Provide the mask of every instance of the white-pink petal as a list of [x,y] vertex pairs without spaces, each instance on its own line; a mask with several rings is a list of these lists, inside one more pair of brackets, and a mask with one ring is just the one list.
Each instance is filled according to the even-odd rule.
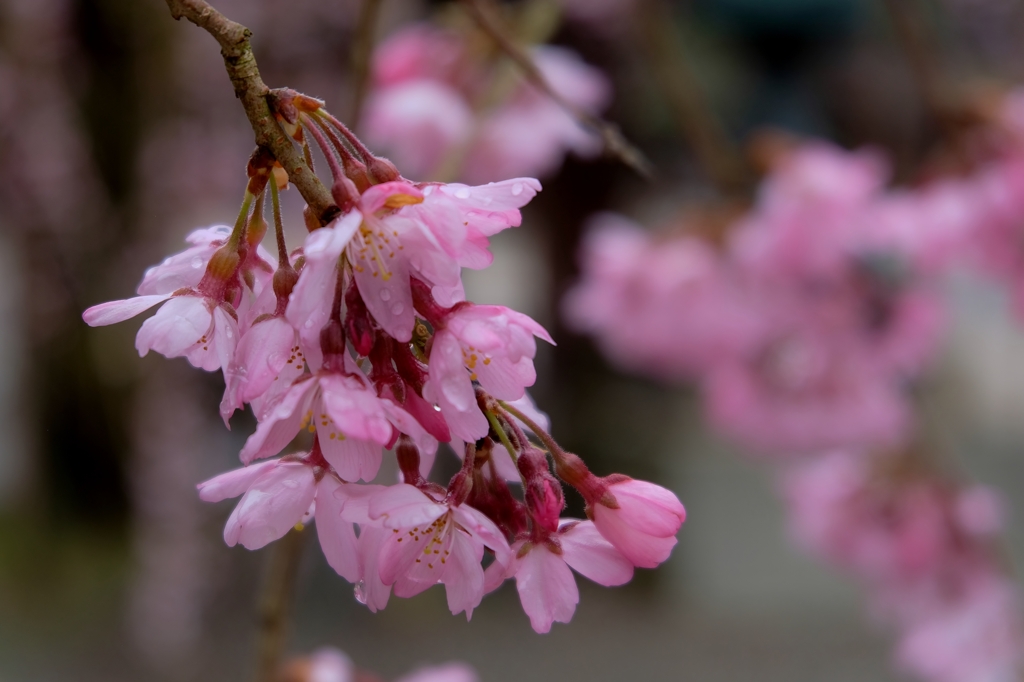
[[107,302],[90,307],[83,314],[83,320],[90,326],[104,326],[117,323],[129,319],[166,300],[172,296],[168,294],[162,294],[139,296],[128,299]]
[[558,536],[563,552],[563,559],[572,568],[592,581],[605,586],[615,586],[625,584],[632,579],[634,571],[633,564],[607,540],[600,533],[592,522],[570,520],[563,527]]

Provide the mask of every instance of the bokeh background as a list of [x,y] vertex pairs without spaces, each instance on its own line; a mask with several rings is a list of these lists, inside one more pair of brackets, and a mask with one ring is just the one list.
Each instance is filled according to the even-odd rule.
[[[234,220],[253,137],[225,75],[215,41],[189,23],[173,21],[161,0],[4,0],[0,5],[0,681],[245,680],[253,672],[257,596],[268,554],[223,546],[219,533],[232,505],[199,503],[194,483],[230,467],[253,424],[237,417],[229,433],[217,417],[221,378],[193,370],[184,359],[137,358],[132,343],[139,322],[88,330],[79,313],[93,303],[128,296],[146,267],[177,249],[192,228]],[[856,587],[789,548],[773,478],[704,428],[692,393],[619,374],[558,320],[559,299],[576,277],[575,251],[586,217],[613,208],[651,224],[714,192],[659,81],[659,54],[645,54],[642,41],[567,22],[552,37],[610,75],[616,94],[607,115],[652,158],[658,175],[647,182],[614,160],[569,158],[524,213],[524,225],[494,239],[494,267],[466,275],[470,299],[515,307],[545,323],[560,345],[540,351],[535,399],[553,418],[555,435],[600,473],[623,471],[667,485],[678,493],[690,513],[669,564],[613,591],[585,585],[574,621],[542,637],[533,633],[510,584],[484,601],[470,624],[449,615],[439,588],[370,615],[309,541],[301,564],[291,652],[332,644],[389,680],[420,663],[462,659],[477,667],[484,682],[522,680],[891,680],[890,642],[868,624]],[[883,0],[696,0],[664,4],[667,30],[676,37],[717,125],[738,150],[753,131],[770,124],[855,147],[870,144],[887,149],[901,178],[925,158],[939,133]],[[955,319],[938,369],[921,388],[925,430],[971,474],[1016,501],[1024,487],[1024,335],[995,286],[963,278],[949,284]],[[351,57],[359,0],[218,0],[216,7],[251,29],[264,81],[323,98],[342,118],[351,112],[354,90]],[[906,0],[947,83],[1009,82],[1024,78],[1024,6],[1013,0]],[[411,0],[383,0],[376,37],[449,7]],[[1008,536],[1011,558],[1024,561],[1024,506],[1011,511]],[[301,200],[293,190],[285,199],[297,235]]]

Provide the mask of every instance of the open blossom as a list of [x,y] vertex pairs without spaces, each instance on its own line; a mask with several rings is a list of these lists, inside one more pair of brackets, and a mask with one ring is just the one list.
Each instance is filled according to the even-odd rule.
[[455,308],[440,321],[430,353],[430,379],[425,389],[426,395],[436,402],[455,436],[467,441],[474,441],[487,433],[488,424],[478,404],[472,382],[476,381],[494,397],[504,400],[516,400],[525,396],[525,388],[532,385],[536,378],[533,358],[536,352],[535,335],[553,344],[546,330],[527,316],[501,306],[468,305]]
[[386,489],[369,500],[368,516],[386,530],[381,543],[378,568],[381,581],[386,585],[393,585],[395,594],[402,597],[411,597],[438,583],[446,584],[449,608],[455,614],[465,611],[468,619],[484,595],[484,571],[480,563],[485,546],[493,551],[499,564],[508,564],[509,548],[503,535],[490,519],[467,505],[455,505],[435,500],[426,493],[409,484],[400,484]]
[[430,450],[436,449],[436,442],[413,417],[393,401],[378,397],[357,368],[353,375],[324,369],[313,375],[306,375],[295,382],[259,425],[240,453],[245,463],[279,453],[304,428],[317,434],[325,457],[344,480],[372,480],[379,469],[383,447],[393,442],[399,432],[408,433]]
[[[341,483],[312,461],[296,455],[285,458],[264,462],[225,473],[199,484],[200,498],[205,501],[216,502],[241,495],[241,499],[229,518],[224,531],[225,542],[230,546],[241,544],[249,549],[257,549],[283,536],[297,524],[308,522],[318,505],[322,513],[335,507],[335,493]],[[358,577],[354,534],[351,524],[345,524],[338,515],[323,513],[317,523],[321,537],[330,539],[324,548],[330,562],[341,575],[354,582]]]
[[[479,112],[476,103],[492,89],[493,80],[482,59],[476,59],[474,43],[459,33],[419,24],[393,34],[377,48],[373,61],[373,88],[367,101],[365,117],[368,141],[389,153],[398,165],[414,176],[429,177],[454,170],[448,166],[461,163],[463,177],[475,183],[520,175],[543,175],[556,169],[568,149],[587,157],[600,151],[599,140],[583,129],[557,104],[523,81],[502,100]],[[533,50],[534,61],[547,82],[569,102],[594,113],[608,104],[610,90],[606,77],[564,47],[540,46]]]
[[599,532],[593,522],[563,519],[557,531],[542,542],[519,541],[511,547],[513,559],[506,572],[506,577],[515,577],[521,602],[534,630],[539,633],[549,632],[553,622],[569,623],[580,597],[570,567],[600,585],[613,586],[625,584],[633,577],[633,564]]

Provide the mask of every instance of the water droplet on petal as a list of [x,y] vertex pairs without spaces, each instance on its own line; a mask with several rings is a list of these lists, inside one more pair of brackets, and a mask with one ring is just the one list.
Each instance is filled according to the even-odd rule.
[[386,301],[390,300],[391,296],[391,292],[390,291],[386,289],[382,289],[379,294],[381,299],[385,301]]
[[226,338],[230,339],[233,338],[233,334],[232,330],[229,328],[225,330],[225,334]]
[[391,307],[391,311],[393,315],[400,315],[404,310],[404,305],[400,303],[396,303]]
[[353,591],[355,599],[360,603],[365,605],[367,601],[367,597],[366,593],[365,582],[361,579],[354,587]]
[[190,263],[192,268],[197,269],[201,268],[203,265],[203,260],[197,256],[192,259]]
[[514,196],[518,196],[522,193],[524,188],[522,183],[515,183],[512,187],[511,191]]
[[454,191],[454,196],[461,199],[465,199],[470,197],[470,190],[464,186],[459,188]]
[[311,319],[307,319],[304,323],[304,327],[308,329],[312,327],[313,325],[313,320]]

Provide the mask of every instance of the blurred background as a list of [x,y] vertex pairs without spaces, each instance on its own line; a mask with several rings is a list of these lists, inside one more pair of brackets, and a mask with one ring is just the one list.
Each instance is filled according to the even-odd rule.
[[[0,5],[0,681],[245,680],[253,671],[257,595],[268,553],[225,547],[219,534],[232,504],[202,505],[194,484],[231,466],[253,423],[237,416],[229,432],[217,417],[222,379],[153,355],[138,359],[132,344],[139,322],[88,330],[79,314],[91,304],[130,295],[146,266],[179,249],[194,227],[234,221],[253,138],[211,37],[186,22],[174,22],[160,0],[4,0]],[[463,659],[477,668],[483,680],[894,680],[886,636],[869,627],[856,587],[789,548],[773,477],[747,461],[703,427],[693,394],[620,374],[558,320],[559,299],[576,278],[576,248],[587,216],[610,208],[654,224],[688,202],[719,193],[687,130],[695,118],[676,106],[663,74],[681,68],[662,48],[678,51],[723,143],[740,150],[753,130],[771,125],[857,147],[873,144],[888,151],[901,178],[925,159],[940,133],[914,60],[884,0],[691,0],[638,9],[635,23],[560,21],[553,2],[548,42],[570,47],[608,76],[614,93],[606,113],[649,156],[658,172],[648,182],[614,159],[566,157],[525,212],[523,226],[494,238],[495,265],[465,276],[471,300],[514,306],[546,325],[560,345],[540,350],[534,399],[553,418],[554,434],[600,474],[623,471],[675,489],[690,513],[670,563],[614,590],[583,587],[576,618],[543,637],[533,633],[510,584],[484,601],[469,624],[449,614],[439,588],[370,615],[309,540],[301,565],[291,652],[332,644],[389,680],[418,664]],[[964,278],[950,283],[955,319],[939,368],[921,389],[926,429],[978,479],[1014,500],[1024,484],[1024,336],[995,287]],[[350,116],[356,91],[352,57],[360,0],[217,0],[216,8],[249,27],[264,81],[323,98],[335,115]],[[1014,0],[891,0],[911,14],[932,68],[950,83],[1012,83],[1024,76],[1024,6]],[[415,20],[455,11],[445,3],[381,0],[376,40]],[[1024,559],[1024,508],[1015,508],[1009,522],[1009,551],[1018,567]],[[286,192],[286,218],[299,236],[301,197]]]

